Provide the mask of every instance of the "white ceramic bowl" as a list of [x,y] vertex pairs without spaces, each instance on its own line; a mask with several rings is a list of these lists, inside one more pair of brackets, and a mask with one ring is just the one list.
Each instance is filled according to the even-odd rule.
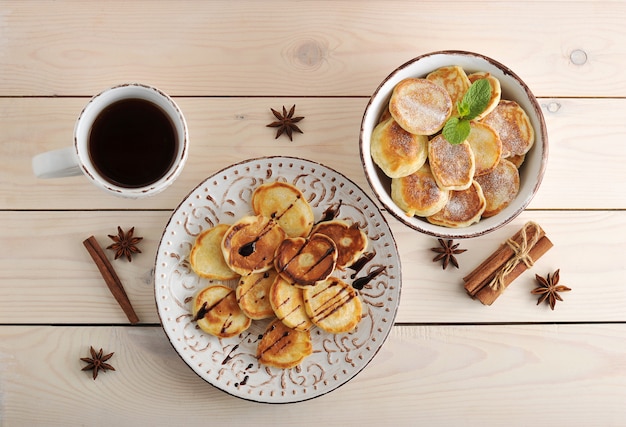
[[[447,238],[463,238],[481,236],[506,224],[520,214],[528,205],[539,188],[546,168],[548,152],[548,142],[546,126],[540,106],[527,85],[510,69],[496,61],[480,54],[462,51],[439,51],[417,57],[400,66],[387,77],[383,81],[373,94],[365,110],[360,131],[360,154],[366,177],[374,193],[387,211],[409,227],[430,235]],[[479,222],[463,228],[450,228],[431,224],[423,218],[407,216],[405,212],[396,205],[391,198],[391,179],[384,174],[373,161],[370,152],[370,136],[388,102],[393,89],[398,82],[409,77],[424,77],[430,72],[441,66],[459,65],[468,73],[480,71],[487,71],[500,80],[502,92],[502,99],[514,100],[525,110],[530,119],[535,131],[535,142],[520,169],[520,190],[514,201],[504,210],[493,217],[481,219]]]

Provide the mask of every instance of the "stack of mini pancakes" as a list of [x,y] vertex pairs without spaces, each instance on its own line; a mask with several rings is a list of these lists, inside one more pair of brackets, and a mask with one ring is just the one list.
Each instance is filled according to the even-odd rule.
[[251,205],[254,215],[245,216],[230,224],[220,224],[204,231],[198,235],[190,253],[190,266],[199,276],[217,281],[237,280],[236,288],[232,288],[225,282],[213,283],[196,294],[192,303],[192,313],[197,324],[203,331],[221,338],[237,336],[248,328],[253,320],[273,318],[258,344],[256,357],[263,364],[280,368],[292,368],[313,352],[310,331],[315,327],[332,334],[349,332],[355,329],[362,316],[362,304],[357,291],[350,285],[332,275],[337,269],[342,270],[352,265],[365,251],[368,245],[367,236],[357,225],[333,218],[315,224],[313,210],[302,193],[295,185],[277,181],[260,185],[252,192]]
[[[501,212],[517,195],[520,183],[519,168],[534,143],[534,130],[527,114],[516,101],[502,99],[500,82],[489,73],[479,72],[468,74],[459,66],[446,66],[433,71],[424,78],[407,78],[398,83],[393,90],[389,103],[371,137],[371,156],[375,163],[391,180],[391,198],[409,216],[420,216],[434,224],[450,227],[465,227]],[[457,106],[473,82],[480,79],[487,79],[491,87],[491,98],[485,110],[470,122],[471,129],[468,138],[460,144],[453,145],[442,136],[441,131],[447,120],[458,115]]]

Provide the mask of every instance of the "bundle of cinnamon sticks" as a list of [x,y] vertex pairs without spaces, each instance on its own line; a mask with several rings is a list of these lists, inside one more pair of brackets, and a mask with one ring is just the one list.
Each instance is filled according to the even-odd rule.
[[504,243],[482,263],[463,279],[465,283],[464,287],[469,295],[485,305],[491,305],[510,284],[550,249],[553,245],[539,225],[533,222],[527,222],[524,227]]

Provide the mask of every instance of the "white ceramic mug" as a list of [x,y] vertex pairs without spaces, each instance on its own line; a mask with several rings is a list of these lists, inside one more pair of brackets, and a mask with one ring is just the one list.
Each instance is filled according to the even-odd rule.
[[[33,171],[38,178],[56,178],[83,174],[98,187],[113,194],[124,197],[135,198],[157,194],[173,183],[182,170],[188,155],[188,132],[186,122],[180,109],[170,97],[156,88],[138,83],[130,83],[112,87],[93,97],[80,114],[75,126],[73,146],[37,154],[32,161]],[[128,169],[133,175],[144,173],[143,176],[126,176]],[[134,147],[135,141],[142,145]],[[111,164],[119,161],[124,164]]]

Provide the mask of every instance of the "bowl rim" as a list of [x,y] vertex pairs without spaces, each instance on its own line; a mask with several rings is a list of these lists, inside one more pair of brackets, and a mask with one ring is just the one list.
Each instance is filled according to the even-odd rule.
[[[426,53],[415,57],[400,65],[384,78],[370,97],[366,106],[362,117],[359,135],[359,152],[364,173],[368,184],[378,200],[382,204],[386,211],[406,226],[425,234],[437,237],[453,239],[478,237],[496,230],[509,223],[525,210],[536,194],[544,177],[548,159],[548,135],[544,116],[539,103],[527,84],[514,72],[507,66],[485,55],[474,52],[462,50],[440,50]],[[535,129],[535,146],[541,146],[541,158],[537,175],[531,192],[509,216],[487,227],[471,230],[473,224],[467,227],[457,228],[439,226],[428,223],[437,230],[431,230],[409,221],[412,217],[408,217],[395,203],[389,204],[381,197],[371,174],[366,167],[369,162],[364,152],[364,135],[367,117],[375,100],[381,96],[381,91],[388,81],[408,67],[426,58],[443,55],[470,57],[474,57],[486,62],[498,69],[505,75],[510,76],[523,90],[531,106],[538,121],[539,129]],[[541,137],[541,144],[536,144],[538,133]],[[391,194],[385,192],[389,199]],[[384,94],[385,98],[390,94]],[[375,169],[379,167],[374,164]]]

